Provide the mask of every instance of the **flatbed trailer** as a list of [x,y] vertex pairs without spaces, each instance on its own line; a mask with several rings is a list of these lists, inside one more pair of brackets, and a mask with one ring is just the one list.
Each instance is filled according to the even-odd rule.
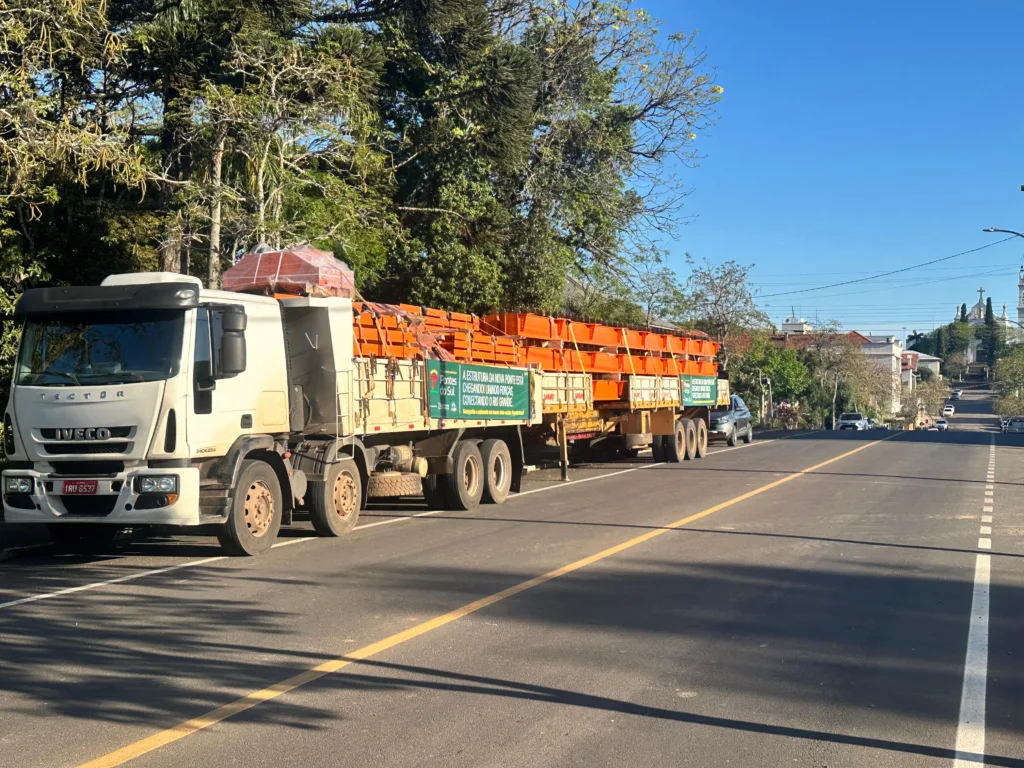
[[234,554],[258,554],[271,546],[281,526],[307,514],[320,535],[339,536],[353,528],[368,498],[422,495],[433,508],[469,509],[482,502],[500,503],[518,489],[525,470],[555,454],[566,473],[571,453],[631,456],[650,445],[656,460],[673,462],[703,457],[718,386],[712,341],[569,320],[522,315],[479,317],[424,308],[366,304],[344,296],[262,296],[247,291],[206,291],[196,279],[169,273],[113,275],[97,287],[39,289],[25,293],[15,310],[25,329],[5,416],[3,507],[8,522],[46,524],[57,542],[78,548],[102,544],[124,527],[215,525],[223,547]]

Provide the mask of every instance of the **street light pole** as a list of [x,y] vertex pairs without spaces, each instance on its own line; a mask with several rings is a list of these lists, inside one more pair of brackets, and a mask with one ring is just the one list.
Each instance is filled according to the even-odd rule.
[[1016,231],[1004,229],[990,227],[982,230],[983,232],[992,233],[1003,233],[1012,235],[1024,238],[1024,234]]

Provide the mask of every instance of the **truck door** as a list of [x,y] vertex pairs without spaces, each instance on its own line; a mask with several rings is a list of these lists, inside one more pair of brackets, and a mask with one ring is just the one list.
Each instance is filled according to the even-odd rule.
[[238,435],[253,432],[253,420],[259,394],[251,385],[250,378],[245,372],[235,375],[224,375],[219,364],[219,355],[224,339],[223,319],[226,312],[244,311],[241,305],[214,307],[200,307],[196,309],[192,369],[192,396],[186,419],[186,434],[191,456],[196,457],[225,455]]

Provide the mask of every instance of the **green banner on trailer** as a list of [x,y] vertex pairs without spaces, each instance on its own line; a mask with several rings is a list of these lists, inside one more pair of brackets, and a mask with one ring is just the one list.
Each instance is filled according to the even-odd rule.
[[704,406],[715,407],[717,403],[718,389],[718,379],[714,376],[684,375],[680,376],[682,384],[682,405],[687,406]]
[[520,369],[483,366],[443,361],[427,360],[427,368],[429,412],[432,419],[486,419],[527,420],[530,415],[530,388],[528,371]]

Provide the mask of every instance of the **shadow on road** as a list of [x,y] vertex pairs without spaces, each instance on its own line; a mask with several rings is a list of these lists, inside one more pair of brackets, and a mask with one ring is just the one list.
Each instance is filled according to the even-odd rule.
[[[662,663],[685,672],[705,694],[751,695],[757,701],[797,701],[807,707],[873,710],[897,718],[946,724],[957,722],[964,647],[949,640],[963,634],[972,581],[951,579],[949,570],[925,565],[835,559],[814,569],[765,565],[691,563],[623,557],[611,567],[578,572],[487,608],[487,616],[512,628],[526,624],[529,633],[570,630],[584,633],[577,649],[556,641],[543,644],[546,662],[595,665],[629,672],[644,661],[620,654],[621,638],[664,636]],[[347,629],[325,636],[307,631],[310,618],[260,602],[225,599],[222,570],[197,567],[170,600],[166,589],[139,594],[97,592],[86,601],[54,608],[16,607],[5,614],[0,644],[0,677],[7,692],[2,717],[51,717],[162,728],[220,706],[241,692],[264,688],[359,646],[340,643]],[[364,660],[360,668],[318,679],[312,688],[367,694],[436,689],[480,697],[511,697],[706,726],[953,759],[952,748],[702,714],[677,707],[611,698],[514,681]],[[331,593],[367,596],[359,611],[379,614],[370,635],[351,641],[362,644],[407,627],[410,600],[422,618],[440,614],[533,577],[534,573],[450,567],[403,567],[396,565],[331,573],[315,586]],[[309,695],[282,699],[247,712],[246,722],[312,730],[346,718],[335,699],[328,708]],[[988,676],[1024,694],[1024,679],[1014,658],[992,657]],[[992,604],[1021,605],[1024,587],[993,587]],[[1000,627],[1004,637],[1024,638],[1024,618],[1018,614]],[[268,592],[290,589],[295,582],[284,576],[262,579]],[[1021,757],[989,755],[986,765],[1024,767]],[[700,659],[718,662],[694,667],[694,652]]]

